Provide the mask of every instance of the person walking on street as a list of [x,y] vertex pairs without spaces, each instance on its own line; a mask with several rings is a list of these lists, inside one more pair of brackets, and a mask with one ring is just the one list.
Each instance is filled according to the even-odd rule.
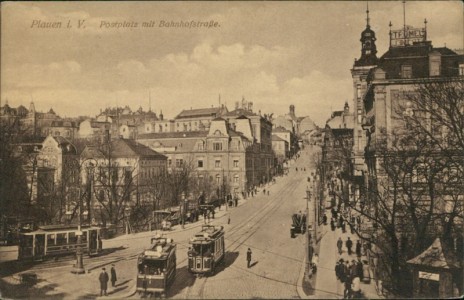
[[340,279],[341,283],[344,283],[345,281],[346,275],[347,277],[347,273],[345,273],[345,265],[343,259],[340,259],[339,270]]
[[114,264],[112,264],[112,266],[110,270],[111,277],[110,280],[111,278],[112,287],[115,287],[115,284],[117,280],[117,276]]
[[105,268],[102,268],[102,271],[99,276],[100,288],[100,296],[104,296],[103,295],[107,296],[107,286],[109,279],[109,277],[107,273]]
[[352,282],[351,291],[351,298],[354,299],[360,299],[361,297],[360,280],[360,278],[359,277],[355,277]]
[[341,239],[341,238],[340,236],[337,242],[337,246],[339,254],[342,254],[342,250],[343,242]]
[[352,294],[352,279],[349,275],[347,276],[346,276],[344,284],[345,287],[344,292],[344,299],[350,299]]
[[348,254],[351,255],[352,253],[352,247],[353,243],[351,239],[350,238],[349,236],[346,242],[346,246],[348,250]]
[[338,280],[340,279],[340,261],[337,261],[335,267],[335,273]]
[[322,220],[323,218],[323,224],[326,225],[327,225],[327,216],[328,215],[324,214]]
[[362,249],[361,241],[359,240],[357,240],[356,247],[356,255],[359,257],[361,257],[361,247]]
[[247,255],[247,266],[249,269],[251,265],[252,253],[252,252],[250,248],[248,248]]
[[333,230],[334,232],[335,228],[334,220],[332,217],[330,224],[332,232]]

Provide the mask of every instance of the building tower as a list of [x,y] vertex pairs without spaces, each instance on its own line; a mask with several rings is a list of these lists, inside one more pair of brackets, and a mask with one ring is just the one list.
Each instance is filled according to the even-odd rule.
[[354,158],[354,176],[362,176],[362,172],[365,168],[364,163],[364,148],[366,144],[366,137],[361,125],[363,120],[363,98],[367,88],[367,84],[366,79],[371,69],[376,67],[378,59],[376,55],[377,53],[375,32],[370,27],[369,8],[367,3],[366,16],[366,28],[362,31],[360,40],[361,44],[361,57],[355,61],[351,73],[352,73],[354,97],[353,98],[354,132],[353,150],[352,154]]

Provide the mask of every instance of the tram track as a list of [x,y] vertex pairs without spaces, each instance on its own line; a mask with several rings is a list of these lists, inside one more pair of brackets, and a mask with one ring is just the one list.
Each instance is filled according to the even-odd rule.
[[[242,246],[255,234],[259,231],[267,220],[272,217],[272,213],[276,211],[280,206],[281,202],[280,201],[281,197],[286,194],[300,184],[302,179],[298,180],[295,180],[278,192],[273,201],[266,203],[264,207],[253,214],[240,224],[232,228],[227,234],[226,240],[233,242],[226,247],[226,253],[235,251]],[[184,297],[186,299],[192,297],[196,299],[205,299],[205,289],[208,281],[208,277],[203,277],[197,289],[197,294],[192,291],[193,286],[189,286]],[[288,282],[254,273],[232,265],[231,267],[241,272],[246,272],[262,278],[268,280],[296,287],[298,283]],[[300,260],[285,256],[286,258],[296,262],[300,262]],[[236,239],[229,238],[237,235],[241,236]],[[181,264],[187,260],[186,258],[178,263]],[[263,252],[274,253],[270,251],[263,250],[265,251]],[[245,229],[244,233],[240,232]],[[244,239],[242,235],[246,235]],[[279,254],[275,253],[273,254],[277,255]],[[279,256],[284,257],[284,256],[280,255]]]

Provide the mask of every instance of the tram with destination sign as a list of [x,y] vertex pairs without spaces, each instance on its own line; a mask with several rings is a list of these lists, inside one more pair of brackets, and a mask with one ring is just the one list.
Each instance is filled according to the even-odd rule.
[[[82,247],[83,252],[90,256],[99,254],[102,249],[102,244],[100,234],[100,228],[91,226],[81,226],[80,232],[77,225],[47,225],[45,226],[40,226],[35,231],[19,233],[18,260],[23,261],[31,260],[32,261],[38,261],[53,257],[75,254],[78,246]],[[78,242],[78,235],[81,235],[80,245]]]
[[157,236],[152,238],[152,247],[139,255],[137,263],[137,269],[136,290],[139,294],[144,296],[151,295],[155,296],[159,294],[160,296],[164,298],[169,287],[174,281],[176,274],[176,245],[173,240],[164,236]]
[[223,226],[203,225],[201,231],[191,238],[189,243],[192,245],[189,249],[188,254],[188,268],[189,272],[199,274],[214,274],[218,265],[223,261],[225,256],[224,235],[225,235]]

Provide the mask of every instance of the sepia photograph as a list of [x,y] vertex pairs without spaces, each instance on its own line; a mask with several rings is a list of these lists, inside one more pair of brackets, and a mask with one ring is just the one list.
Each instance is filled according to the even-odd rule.
[[425,299],[459,299],[464,295],[464,4],[459,0],[431,1],[309,1],[2,1],[0,9],[0,299]]

